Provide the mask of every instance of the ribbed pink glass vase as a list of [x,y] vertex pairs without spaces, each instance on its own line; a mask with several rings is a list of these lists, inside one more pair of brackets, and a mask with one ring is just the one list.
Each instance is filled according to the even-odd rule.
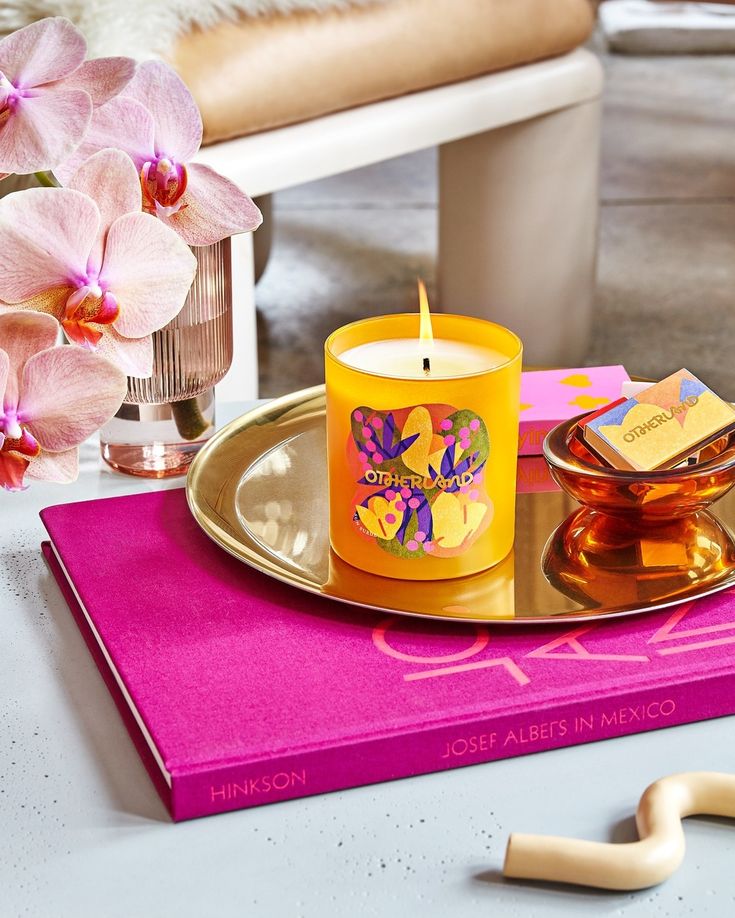
[[223,378],[231,364],[233,351],[232,317],[231,254],[230,239],[208,246],[192,248],[198,263],[196,276],[183,309],[168,325],[153,334],[154,360],[152,377],[145,379],[128,377],[128,394],[118,413],[100,432],[102,457],[112,468],[128,474],[156,478],[185,474],[194,456],[214,431],[214,385]]

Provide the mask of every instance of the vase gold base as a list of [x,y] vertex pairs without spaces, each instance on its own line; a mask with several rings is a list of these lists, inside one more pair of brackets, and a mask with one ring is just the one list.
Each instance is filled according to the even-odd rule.
[[[195,398],[174,404],[123,404],[115,417],[100,430],[101,455],[106,464],[118,472],[134,476],[158,479],[186,475],[192,460],[214,432],[214,390],[211,389]],[[201,422],[192,428],[192,417],[196,417]],[[189,439],[193,430],[199,433],[194,439]]]

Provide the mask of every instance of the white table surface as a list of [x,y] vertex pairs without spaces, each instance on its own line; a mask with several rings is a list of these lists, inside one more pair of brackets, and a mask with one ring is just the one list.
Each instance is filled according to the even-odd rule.
[[34,483],[25,493],[0,495],[0,917],[74,918],[120,916],[250,916],[322,918],[329,916],[503,916],[732,916],[735,912],[735,822],[695,817],[686,822],[687,854],[683,867],[661,887],[637,893],[616,893],[502,880],[500,873],[507,836],[511,830],[559,834],[624,842],[636,837],[632,816],[640,793],[656,777],[687,770],[735,771],[735,718],[727,718],[232,813],[173,825],[141,763],[38,547],[44,535],[37,511],[50,504],[182,485],[182,480],[160,484],[123,477],[102,469],[95,444],[85,444],[79,481],[67,487]]

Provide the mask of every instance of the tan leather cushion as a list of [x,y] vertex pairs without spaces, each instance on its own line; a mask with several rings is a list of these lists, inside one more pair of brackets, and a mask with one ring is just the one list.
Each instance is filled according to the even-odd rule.
[[588,0],[393,0],[389,3],[324,14],[306,13],[242,19],[236,22],[223,22],[213,29],[192,32],[179,41],[171,61],[188,84],[201,108],[207,143],[265,130],[332,112],[564,53],[583,42],[591,30],[594,15]]

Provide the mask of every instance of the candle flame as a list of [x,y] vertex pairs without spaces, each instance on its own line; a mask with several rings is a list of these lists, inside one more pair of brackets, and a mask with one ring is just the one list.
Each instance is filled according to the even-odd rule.
[[419,337],[422,343],[432,345],[434,339],[430,312],[428,298],[424,282],[418,278],[418,288],[420,315],[420,326]]

